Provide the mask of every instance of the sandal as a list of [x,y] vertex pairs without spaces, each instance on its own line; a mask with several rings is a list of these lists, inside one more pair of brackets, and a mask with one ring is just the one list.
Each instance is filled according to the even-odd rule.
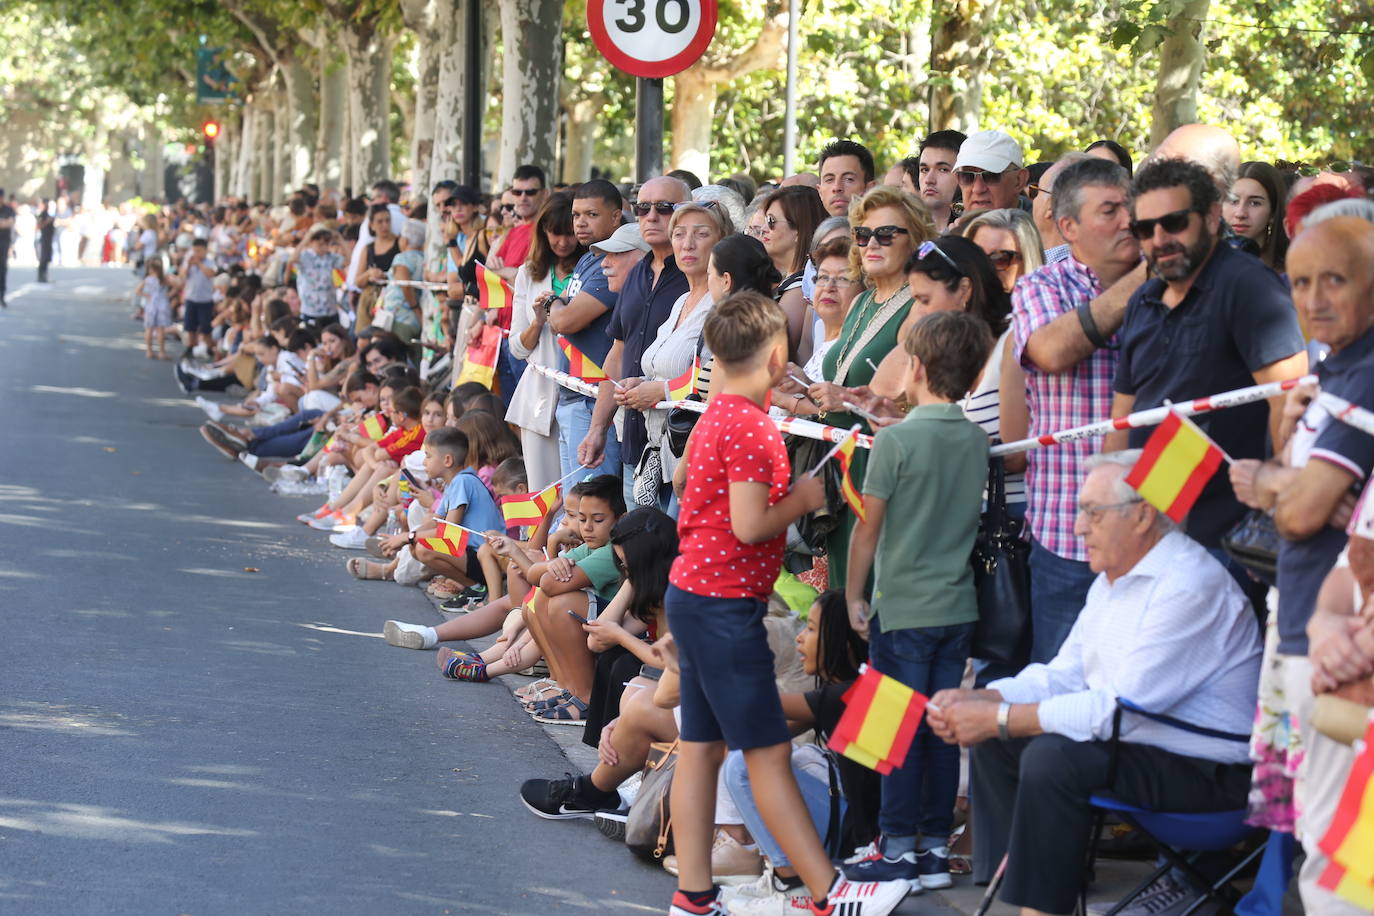
[[445,577],[436,577],[425,590],[429,596],[438,599],[446,599],[454,596],[461,592],[462,587],[452,580]]
[[391,576],[385,573],[386,564],[373,563],[361,558],[355,557],[346,561],[345,566],[346,570],[355,578],[363,580],[378,580],[391,581]]
[[536,694],[546,691],[550,688],[558,688],[556,682],[549,678],[543,678],[522,687],[518,688],[513,692],[517,699],[521,700],[536,699]]
[[559,693],[548,697],[526,701],[523,705],[526,711],[533,716],[546,711],[564,703],[573,698],[569,691],[560,689]]
[[555,724],[577,726],[585,726],[588,712],[587,704],[575,697],[570,695],[566,702],[548,709],[534,716],[535,721],[548,724]]

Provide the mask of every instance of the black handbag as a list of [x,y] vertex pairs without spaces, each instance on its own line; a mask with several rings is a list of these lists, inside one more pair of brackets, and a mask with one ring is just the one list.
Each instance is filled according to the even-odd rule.
[[[668,448],[675,458],[679,458],[683,456],[689,436],[700,418],[701,414],[696,411],[680,407],[674,407],[668,412],[666,427]],[[703,400],[699,395],[693,394],[685,399],[699,402]]]
[[982,516],[971,559],[979,613],[971,653],[972,657],[986,661],[1020,665],[1028,661],[1031,642],[1030,545],[1022,536],[1022,523],[1008,515],[1006,504],[1004,463],[1000,457],[990,459],[987,489],[987,506]]
[[1222,540],[1222,546],[1228,555],[1238,562],[1253,576],[1260,581],[1271,586],[1276,585],[1276,572],[1280,539],[1273,517],[1263,510],[1251,509]]

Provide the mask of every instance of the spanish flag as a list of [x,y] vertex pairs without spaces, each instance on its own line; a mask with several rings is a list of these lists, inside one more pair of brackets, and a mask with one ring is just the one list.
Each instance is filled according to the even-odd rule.
[[1123,480],[1147,501],[1176,523],[1181,523],[1225,458],[1225,453],[1200,429],[1190,420],[1172,410],[1147,441],[1141,458]]
[[343,269],[335,269],[331,270],[331,273],[333,284],[336,289],[341,288],[345,285],[346,279]]
[[441,521],[436,521],[437,530],[433,537],[417,538],[416,544],[439,553],[457,557],[466,554],[470,534],[464,528]]
[[1374,719],[1371,719],[1363,740],[1364,747],[1354,761],[1335,814],[1326,833],[1318,843],[1321,849],[1331,860],[1318,880],[1319,886],[1366,910],[1374,910]]
[[882,774],[890,773],[893,769],[902,767],[928,702],[926,697],[905,685],[867,665],[862,665],[859,677],[842,697],[846,708],[829,740],[830,748],[856,762]]
[[862,493],[856,487],[852,478],[852,464],[857,443],[857,426],[840,444],[835,454],[841,465],[841,494],[846,503],[850,506],[861,522],[866,520]]
[[476,267],[476,274],[480,307],[485,310],[502,309],[511,306],[513,302],[513,290],[497,272],[485,268],[482,264],[478,263]]
[[374,414],[361,422],[358,427],[358,431],[373,441],[378,441],[386,435],[389,425],[384,416],[380,414]]
[[572,344],[566,337],[559,335],[558,340],[559,347],[568,359],[570,365],[569,374],[586,382],[598,382],[610,380],[603,369]]
[[500,503],[503,516],[508,527],[523,525],[538,526],[560,495],[561,489],[560,484],[556,483],[537,493],[512,494],[501,498]]
[[697,387],[700,370],[700,363],[699,356],[694,356],[692,363],[684,373],[668,382],[668,388],[669,400],[676,401],[685,400],[690,396],[697,393]]

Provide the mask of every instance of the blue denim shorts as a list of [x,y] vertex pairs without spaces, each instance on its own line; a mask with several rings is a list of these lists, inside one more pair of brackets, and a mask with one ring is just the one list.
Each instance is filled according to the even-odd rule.
[[669,627],[678,648],[681,683],[681,740],[699,742],[724,741],[730,749],[745,750],[785,743],[791,739],[775,682],[773,657],[763,622],[767,609],[766,602],[750,598],[729,599],[702,597],[670,585],[664,598]]

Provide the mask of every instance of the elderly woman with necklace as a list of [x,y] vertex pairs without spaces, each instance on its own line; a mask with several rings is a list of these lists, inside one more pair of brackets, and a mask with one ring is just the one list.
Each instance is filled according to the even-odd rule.
[[[820,408],[817,418],[828,424],[848,428],[858,423],[864,432],[872,432],[866,422],[843,407],[846,400],[853,400],[847,389],[869,385],[883,360],[893,353],[893,365],[884,372],[899,371],[902,358],[898,346],[911,317],[912,298],[907,284],[906,263],[918,246],[936,235],[928,209],[915,196],[894,187],[877,186],[851,204],[849,218],[855,243],[851,253],[852,263],[864,276],[868,288],[852,303],[837,341],[826,354],[823,364],[824,380],[808,387],[807,396]],[[831,589],[844,587],[849,538],[854,520],[847,512],[829,539],[828,550]],[[862,488],[868,452],[856,449],[852,470],[855,487]]]

